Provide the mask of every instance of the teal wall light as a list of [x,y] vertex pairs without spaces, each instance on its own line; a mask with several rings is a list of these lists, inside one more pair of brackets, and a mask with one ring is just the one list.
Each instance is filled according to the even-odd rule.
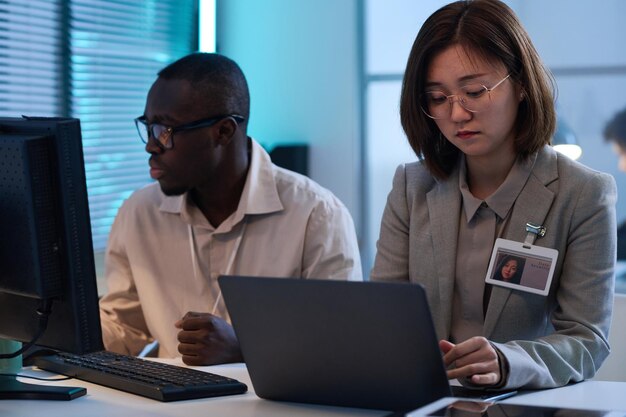
[[198,27],[199,31],[198,36],[198,50],[201,52],[209,52],[211,53],[216,52],[216,0],[199,0]]

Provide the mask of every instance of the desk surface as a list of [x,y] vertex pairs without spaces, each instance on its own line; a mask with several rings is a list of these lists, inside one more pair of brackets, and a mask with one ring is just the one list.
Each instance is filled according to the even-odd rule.
[[[87,395],[71,401],[0,400],[0,416],[23,417],[43,416],[48,417],[71,417],[76,416],[105,417],[141,417],[145,416],[166,417],[222,416],[227,417],[268,416],[315,417],[336,416],[384,416],[390,413],[380,411],[321,406],[305,404],[274,402],[260,399],[255,395],[247,372],[243,363],[200,368],[204,370],[238,379],[248,385],[250,391],[241,395],[164,403],[74,379],[57,382],[23,381],[41,384],[79,386],[87,388]],[[527,404],[586,409],[597,409],[626,411],[626,382],[587,381],[582,383],[561,388],[527,393],[502,401],[513,404]],[[46,372],[25,369],[23,373],[41,376],[53,375]],[[445,399],[438,404],[450,401]]]
[[[193,417],[198,416],[245,417],[252,416],[264,417],[277,416],[304,417],[383,416],[390,413],[378,411],[293,403],[286,403],[263,400],[256,396],[244,364],[230,364],[217,366],[195,368],[238,379],[249,387],[246,394],[164,403],[75,379],[71,379],[58,382],[46,382],[27,379],[21,379],[25,383],[86,387],[87,394],[71,401],[13,400],[0,400],[0,416],[21,417],[34,417],[38,416],[53,417],[148,417]],[[22,373],[44,377],[52,377],[56,374],[25,368]],[[164,362],[180,365],[182,362],[168,360]]]
[[[527,405],[585,410],[600,410],[609,412],[602,417],[626,417],[626,382],[599,381],[592,380],[559,388],[525,392],[500,402],[505,404]],[[437,410],[454,401],[456,399],[445,398],[428,405],[408,414],[407,417],[418,417],[427,416],[429,412]],[[587,416],[585,412],[574,414],[578,416]]]

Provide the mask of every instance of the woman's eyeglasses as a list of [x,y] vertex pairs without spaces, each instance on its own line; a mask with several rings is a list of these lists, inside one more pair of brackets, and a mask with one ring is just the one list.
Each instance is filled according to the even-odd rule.
[[422,110],[427,116],[433,119],[447,119],[451,117],[452,111],[452,105],[455,98],[464,109],[470,112],[475,113],[485,110],[489,105],[491,101],[490,93],[511,76],[509,74],[490,88],[478,83],[465,85],[460,88],[460,94],[448,95],[441,91],[435,90],[428,91],[422,94],[419,99]]

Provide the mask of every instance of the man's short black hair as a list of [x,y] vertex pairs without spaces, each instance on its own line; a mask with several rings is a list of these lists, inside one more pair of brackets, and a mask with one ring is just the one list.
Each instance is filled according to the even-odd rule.
[[616,143],[618,145],[623,149],[626,150],[626,108],[616,114],[606,126],[604,130],[604,136],[607,141]]
[[201,103],[209,107],[214,107],[213,111],[226,114],[238,114],[249,120],[250,104],[249,92],[246,79],[242,71],[236,62],[222,55],[214,53],[204,53],[196,52],[188,55],[170,64],[158,73],[159,78],[166,79],[186,80],[190,82],[198,93]]

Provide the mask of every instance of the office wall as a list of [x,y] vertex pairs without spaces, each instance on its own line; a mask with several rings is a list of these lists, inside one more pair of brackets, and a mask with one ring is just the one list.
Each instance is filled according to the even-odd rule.
[[249,133],[266,147],[294,142],[307,143],[310,147],[309,171],[312,178],[335,193],[348,207],[358,228],[360,219],[359,182],[360,147],[358,114],[359,108],[359,81],[357,33],[357,0],[321,0],[309,1],[275,0],[252,1],[246,0],[222,0],[217,2],[217,50],[238,62],[248,79],[251,93],[251,117]]

